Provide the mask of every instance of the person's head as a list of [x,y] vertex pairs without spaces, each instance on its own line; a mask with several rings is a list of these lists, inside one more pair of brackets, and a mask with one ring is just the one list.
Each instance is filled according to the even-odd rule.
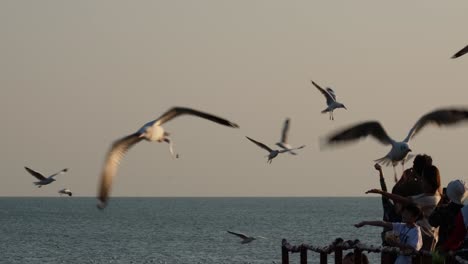
[[446,195],[450,201],[450,202],[462,205],[465,198],[466,197],[467,187],[464,181],[460,180],[452,180],[447,186],[446,191]]
[[419,207],[415,204],[411,203],[403,207],[401,214],[402,216],[402,222],[406,223],[407,224],[413,224],[418,220],[420,219],[421,215],[421,211]]
[[431,156],[424,154],[419,154],[414,158],[413,163],[413,167],[414,171],[420,175],[421,175],[425,167],[433,165],[432,164],[432,160]]
[[[354,264],[354,252],[349,252],[343,259],[342,264]],[[361,263],[364,264],[369,264],[369,261],[367,257],[363,252],[361,255]]]
[[441,184],[440,183],[440,175],[439,171],[437,167],[433,165],[432,165],[425,167],[421,175],[422,177],[422,188],[425,193],[429,193],[433,194],[437,192],[439,189]]

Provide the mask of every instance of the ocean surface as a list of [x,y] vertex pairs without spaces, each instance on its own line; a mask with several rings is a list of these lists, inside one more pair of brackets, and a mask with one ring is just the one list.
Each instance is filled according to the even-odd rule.
[[[380,198],[373,197],[353,198],[112,198],[108,207],[100,212],[96,207],[96,198],[64,197],[45,198],[0,198],[0,263],[52,263],[217,263],[281,263],[281,239],[285,238],[293,244],[307,243],[318,246],[329,245],[337,236],[346,239],[357,239],[370,244],[379,245],[381,228],[375,227],[354,228],[353,224],[363,220],[380,220],[382,216]],[[240,244],[240,239],[226,232],[226,230],[241,232],[254,236],[262,236],[267,239],[259,239],[247,244]],[[309,263],[318,263],[319,255],[309,251]],[[379,255],[371,253],[369,257],[371,263],[379,263]],[[290,257],[290,263],[299,263],[298,253]],[[334,259],[329,256],[329,264]]]

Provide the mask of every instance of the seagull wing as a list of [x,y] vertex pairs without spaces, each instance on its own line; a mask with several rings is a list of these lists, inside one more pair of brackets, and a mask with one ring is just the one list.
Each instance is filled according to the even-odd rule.
[[454,59],[457,58],[467,53],[468,53],[468,45],[466,46],[462,49],[456,53],[450,58]]
[[283,130],[282,129],[281,143],[287,144],[287,140],[289,128],[290,120],[291,119],[287,118],[284,123]]
[[58,175],[60,175],[66,173],[68,170],[68,168],[66,168],[62,170],[61,171],[54,174],[48,177],[48,178],[52,178]]
[[314,86],[326,97],[326,101],[327,105],[329,105],[334,102],[335,102],[334,96],[333,96],[328,92],[321,87],[313,81],[311,81]]
[[359,139],[370,135],[377,139],[380,142],[385,145],[390,145],[393,141],[388,135],[380,123],[376,121],[370,121],[361,123],[348,128],[337,132],[331,135],[327,139],[327,144],[338,143],[342,143]]
[[[288,149],[279,150],[280,153],[291,152],[291,151],[301,149],[305,147],[307,145],[302,145],[302,146],[294,148]],[[292,155],[296,155],[295,153]]]
[[240,127],[236,124],[220,117],[215,116],[211,114],[192,109],[183,107],[173,107],[160,116],[159,118],[146,124],[145,126],[152,125],[160,126],[161,125],[180,115],[188,114],[191,115],[197,116],[217,123],[222,125],[229,126],[234,128],[238,128]]
[[46,179],[42,174],[31,169],[27,167],[24,167],[30,174],[39,180],[44,180]]
[[268,152],[272,152],[273,150],[264,144],[260,142],[254,140],[246,136],[246,138],[250,140],[250,141],[254,143],[258,146],[268,151]]
[[107,155],[104,167],[101,174],[101,180],[99,190],[98,198],[101,203],[97,206],[102,209],[106,206],[108,199],[112,181],[117,171],[120,162],[124,156],[127,151],[134,145],[142,140],[139,133],[134,133],[118,140],[113,143]]
[[407,142],[412,138],[426,125],[434,123],[439,126],[448,125],[453,125],[459,123],[459,122],[468,120],[468,109],[461,109],[449,108],[447,109],[439,109],[426,114],[419,119],[409,132],[407,136],[404,141]]
[[332,97],[336,102],[336,95],[334,91],[334,90],[329,87],[327,87],[326,90]]
[[226,231],[229,233],[237,236],[243,239],[247,239],[249,237],[245,235],[245,234],[233,232],[231,231]]

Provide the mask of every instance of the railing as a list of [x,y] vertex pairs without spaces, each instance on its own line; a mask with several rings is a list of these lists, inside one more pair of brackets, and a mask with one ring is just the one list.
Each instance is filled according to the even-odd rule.
[[[338,238],[326,247],[319,247],[306,244],[301,244],[298,246],[293,246],[285,239],[282,240],[282,264],[289,264],[289,252],[294,253],[300,252],[300,264],[307,264],[308,254],[308,250],[320,254],[320,264],[328,264],[328,255],[334,253],[334,264],[342,264],[344,250],[354,250],[354,264],[362,264],[362,252],[375,253],[381,253],[381,264],[393,264],[391,255],[398,254],[408,255],[412,257],[412,264],[421,264],[432,263],[432,253],[428,251],[417,251],[403,252],[397,247],[389,247],[366,245],[357,240],[351,240],[345,241],[340,238]],[[468,261],[449,253],[445,260],[445,264],[468,264]]]

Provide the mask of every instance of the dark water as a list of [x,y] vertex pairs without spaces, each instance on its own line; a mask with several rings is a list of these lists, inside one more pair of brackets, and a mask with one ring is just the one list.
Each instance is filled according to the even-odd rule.
[[[336,238],[353,239],[357,238],[370,244],[379,245],[381,229],[374,227],[355,228],[352,224],[364,220],[381,220],[382,211],[379,198],[113,198],[108,208],[103,211],[96,210],[94,198],[58,197],[56,198],[0,198],[0,263],[270,263],[280,263],[281,257],[280,243],[282,238],[286,238],[293,244],[307,243],[319,246],[326,246]],[[237,237],[226,233],[226,230],[240,231],[250,235],[267,237],[242,245]],[[318,255],[309,252],[309,263],[318,263]],[[371,263],[378,263],[378,255],[370,254]],[[299,263],[297,253],[291,257],[291,263]]]

